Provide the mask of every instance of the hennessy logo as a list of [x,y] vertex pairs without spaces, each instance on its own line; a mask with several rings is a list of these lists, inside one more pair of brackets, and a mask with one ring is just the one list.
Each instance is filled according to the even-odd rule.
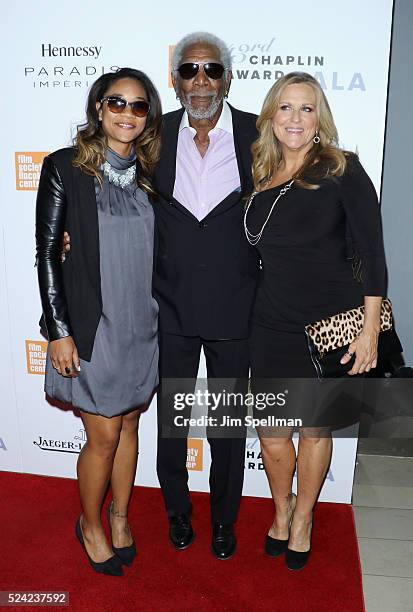
[[49,43],[50,44],[42,44],[41,49],[42,53],[42,57],[91,57],[95,59],[98,59],[102,49],[102,46],[70,46],[66,47],[66,46],[59,47],[53,46]]

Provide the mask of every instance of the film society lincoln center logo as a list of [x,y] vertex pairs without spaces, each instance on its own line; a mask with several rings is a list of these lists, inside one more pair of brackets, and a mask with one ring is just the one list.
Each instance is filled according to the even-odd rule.
[[26,349],[27,371],[30,374],[45,374],[46,354],[47,350],[48,342],[44,341],[32,340],[26,340],[25,343]]
[[197,471],[202,471],[203,467],[203,439],[188,438],[187,443],[187,459],[186,466],[188,470]]
[[38,187],[43,160],[50,152],[16,152],[15,155],[16,190],[21,190],[36,191]]

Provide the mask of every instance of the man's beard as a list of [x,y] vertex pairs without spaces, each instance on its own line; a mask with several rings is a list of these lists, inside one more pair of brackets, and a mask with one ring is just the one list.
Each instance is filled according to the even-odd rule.
[[[185,100],[184,96],[181,97],[181,102],[187,112],[189,116],[196,120],[208,119],[212,119],[218,110],[222,102],[223,98],[223,94],[211,93],[199,93],[195,94],[188,94]],[[191,101],[193,97],[199,97],[201,94],[203,98],[204,97],[211,97],[211,103],[208,108],[196,108],[192,106]]]

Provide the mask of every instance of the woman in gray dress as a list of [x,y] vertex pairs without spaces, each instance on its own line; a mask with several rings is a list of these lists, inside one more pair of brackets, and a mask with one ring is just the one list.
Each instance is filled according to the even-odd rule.
[[[92,86],[87,101],[87,122],[79,128],[73,146],[54,152],[45,159],[39,185],[36,212],[36,237],[39,283],[43,309],[43,317],[49,340],[45,386],[46,394],[79,408],[88,439],[79,456],[77,468],[82,513],[76,524],[76,533],[95,572],[122,576],[122,563],[130,565],[137,553],[127,518],[127,512],[136,470],[139,407],[149,401],[158,382],[157,304],[151,293],[154,229],[154,215],[148,196],[152,194],[151,175],[158,158],[160,141],[161,105],[157,91],[147,76],[139,70],[124,68],[117,72],[104,74]],[[107,541],[101,520],[101,510],[108,485],[112,488],[112,501],[107,511],[113,545]],[[70,233],[71,246],[64,263],[59,260],[64,229]]]

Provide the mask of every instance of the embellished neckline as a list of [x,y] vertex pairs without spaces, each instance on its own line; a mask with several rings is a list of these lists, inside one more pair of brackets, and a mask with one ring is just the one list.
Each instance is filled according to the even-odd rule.
[[123,189],[134,182],[136,175],[136,165],[129,167],[126,171],[121,173],[112,167],[110,163],[107,160],[103,165],[103,174],[108,177],[109,182]]
[[136,151],[133,149],[128,157],[123,157],[112,149],[108,147],[106,151],[106,159],[102,167],[103,174],[106,176],[109,182],[123,189],[134,182],[136,177]]

